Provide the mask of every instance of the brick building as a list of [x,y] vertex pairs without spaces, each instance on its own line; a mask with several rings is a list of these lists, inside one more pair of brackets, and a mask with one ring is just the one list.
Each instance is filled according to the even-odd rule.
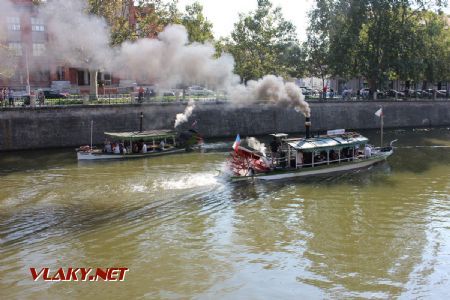
[[[33,4],[32,0],[11,0],[12,8],[6,12],[0,12],[0,45],[5,49],[9,49],[8,63],[14,66],[11,76],[5,76],[0,73],[0,88],[5,87],[10,87],[16,90],[26,90],[27,82],[27,78],[32,89],[39,88],[50,88],[71,90],[78,91],[82,93],[89,93],[90,75],[87,69],[67,64],[63,61],[58,61],[51,57],[47,51],[49,40],[49,34],[44,20],[38,14],[37,6]],[[110,73],[106,73],[98,72],[98,82],[100,83],[99,94],[108,89],[113,92],[117,90],[116,88],[121,80]],[[131,16],[129,22],[137,22]],[[129,11],[134,15],[134,7]],[[6,62],[0,62],[2,65]]]

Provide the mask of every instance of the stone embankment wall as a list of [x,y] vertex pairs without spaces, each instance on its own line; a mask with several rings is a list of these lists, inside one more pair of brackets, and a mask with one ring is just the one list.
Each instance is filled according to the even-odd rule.
[[[93,143],[102,143],[104,139],[103,131],[137,131],[139,127],[139,116],[142,111],[144,115],[143,126],[145,130],[154,129],[173,128],[176,114],[184,111],[187,103],[154,103],[138,105],[74,106],[34,108],[11,108],[0,110],[0,151],[57,147],[69,147],[90,144],[90,122],[94,121]],[[373,113],[382,105],[385,115],[384,122],[386,128],[435,126],[450,126],[450,101],[372,102],[323,102],[311,103],[312,131],[341,128],[352,129],[371,129],[380,127],[380,120]],[[188,123],[180,127],[187,128],[193,121],[197,120],[196,128],[206,137],[216,137],[233,136],[238,133],[243,137],[250,135],[259,135],[276,132],[304,132],[304,117],[293,109],[259,103],[250,106],[237,108],[226,102],[198,103]]]

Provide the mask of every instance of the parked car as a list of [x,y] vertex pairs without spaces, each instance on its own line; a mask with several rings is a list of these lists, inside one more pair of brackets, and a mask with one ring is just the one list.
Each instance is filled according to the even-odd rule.
[[431,98],[433,95],[433,90],[431,89],[427,89],[429,90],[416,90],[416,92],[420,93],[420,96],[419,97],[427,98]]
[[23,100],[23,104],[26,105],[30,105],[30,95],[25,91],[13,91],[13,98],[16,100]]
[[175,96],[175,92],[171,91],[165,91],[161,93],[163,94],[161,95],[166,96]]
[[[368,88],[364,88],[360,90],[360,96],[366,98],[368,98],[370,94],[370,89]],[[384,91],[376,90],[377,96],[377,98],[384,98],[386,96]]]
[[399,92],[405,93],[403,94],[407,97],[413,97],[414,93],[414,90],[410,89],[406,89]]
[[214,93],[213,91],[206,89],[200,86],[190,86],[192,87],[188,87],[185,93],[186,95],[197,96],[206,96],[213,95]]
[[368,97],[369,93],[370,93],[370,89],[368,88],[364,88],[360,90],[360,96],[364,97]]
[[342,99],[345,100],[350,100],[353,94],[353,89],[347,88],[342,91]]
[[311,89],[307,87],[300,87],[301,91],[302,89],[302,94],[306,96],[311,96],[313,93],[312,89]]
[[64,99],[68,97],[69,95],[68,93],[60,92],[52,90],[44,90],[43,92],[46,99]]
[[437,95],[435,96],[440,97],[448,97],[449,95],[448,91],[446,90],[437,90],[436,93]]
[[386,96],[391,97],[405,97],[405,93],[403,92],[392,89],[389,90],[385,92]]

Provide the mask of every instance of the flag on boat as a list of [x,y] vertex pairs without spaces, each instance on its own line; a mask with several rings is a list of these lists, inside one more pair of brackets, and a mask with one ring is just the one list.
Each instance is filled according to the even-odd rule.
[[382,117],[383,116],[383,112],[381,107],[380,109],[375,112],[375,115],[379,117]]
[[236,151],[238,150],[239,146],[241,141],[240,136],[238,133],[235,141],[233,144],[232,148]]

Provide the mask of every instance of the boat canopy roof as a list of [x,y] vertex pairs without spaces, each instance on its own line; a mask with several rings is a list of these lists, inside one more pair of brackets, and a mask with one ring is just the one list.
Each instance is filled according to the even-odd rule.
[[121,140],[128,140],[137,141],[141,140],[148,141],[159,139],[170,138],[176,137],[177,133],[175,131],[169,130],[149,130],[151,131],[133,132],[105,132],[104,135],[112,139]]
[[272,136],[276,138],[287,138],[288,134],[282,133],[275,133],[273,134],[269,134]]
[[331,136],[326,136],[313,138],[294,140],[290,140],[288,143],[289,146],[297,150],[308,152],[335,149],[341,149],[346,147],[350,147],[367,143],[368,139],[361,135],[354,133],[348,133],[344,134]]

